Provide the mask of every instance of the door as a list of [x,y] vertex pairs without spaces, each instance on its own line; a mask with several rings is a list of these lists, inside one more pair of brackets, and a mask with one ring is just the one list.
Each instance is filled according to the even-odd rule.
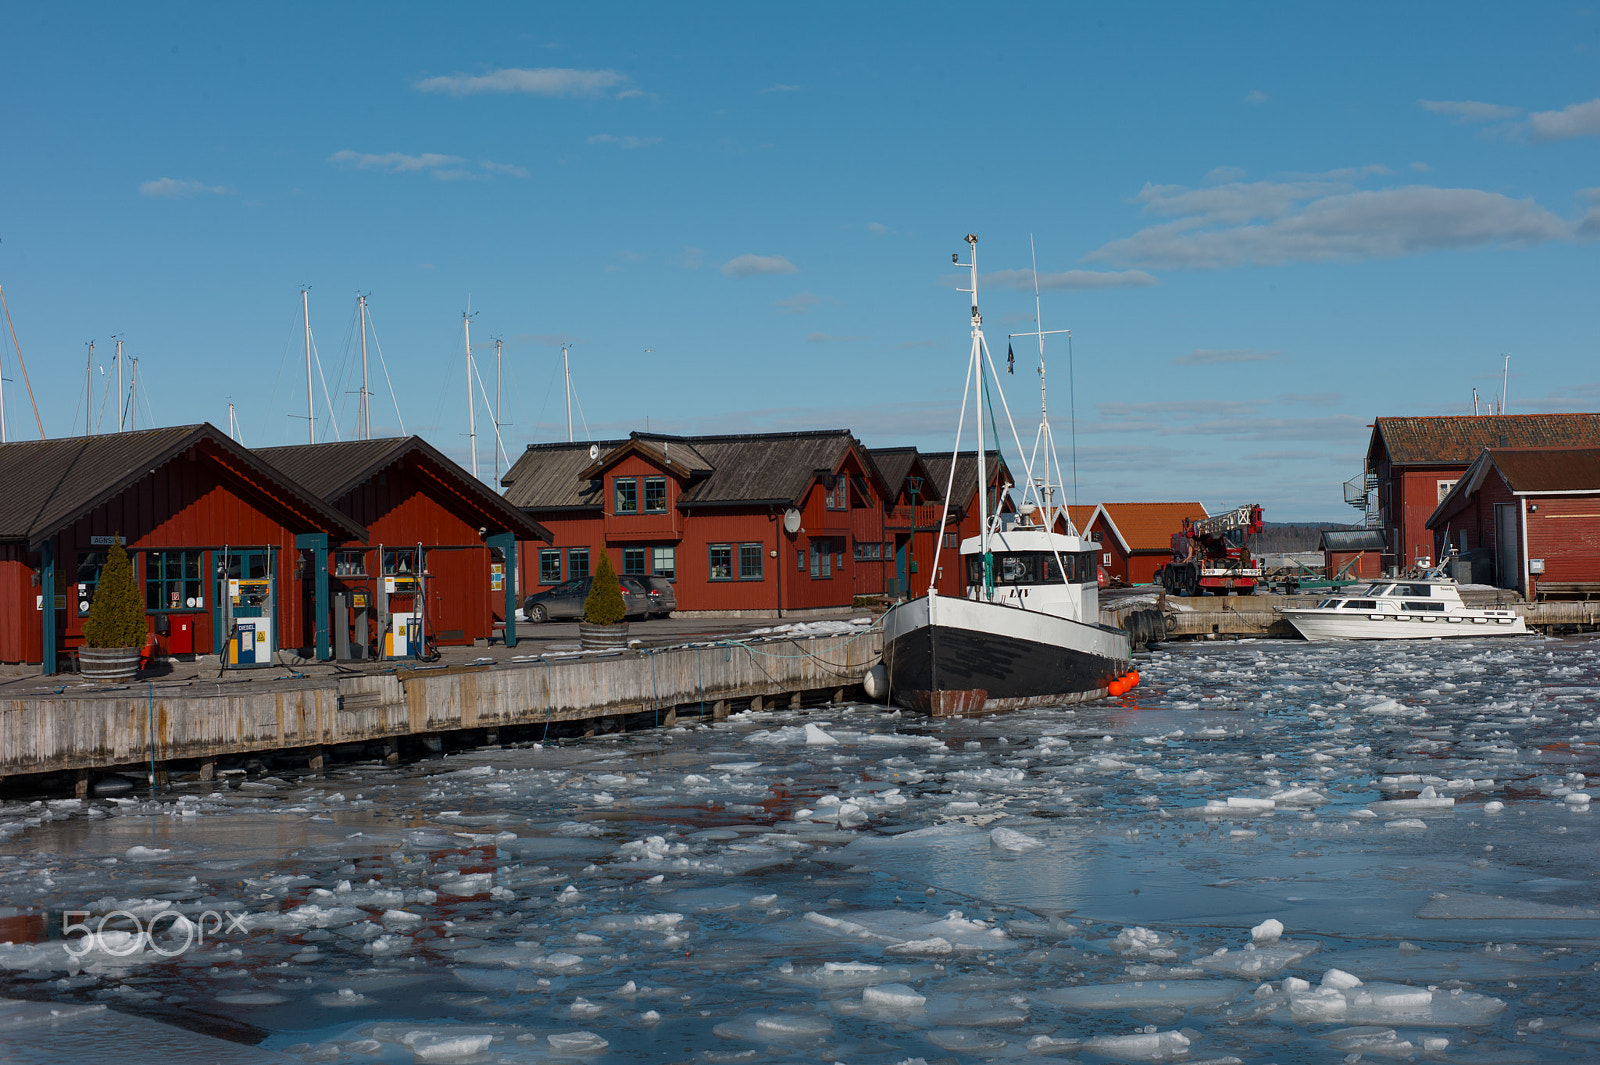
[[908,537],[897,536],[895,543],[895,585],[889,594],[910,596],[909,587],[909,572],[910,542]]
[[1509,589],[1518,587],[1521,575],[1518,560],[1520,556],[1517,517],[1517,508],[1515,504],[1495,504],[1496,553],[1496,587]]

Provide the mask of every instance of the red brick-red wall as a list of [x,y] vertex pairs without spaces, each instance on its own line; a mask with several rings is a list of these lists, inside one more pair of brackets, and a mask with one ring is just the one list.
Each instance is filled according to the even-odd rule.
[[1530,575],[1533,586],[1531,598],[1537,595],[1540,582],[1600,582],[1600,492],[1592,495],[1564,496],[1530,496],[1527,500],[1530,511],[1527,516],[1527,557],[1544,559],[1545,573]]

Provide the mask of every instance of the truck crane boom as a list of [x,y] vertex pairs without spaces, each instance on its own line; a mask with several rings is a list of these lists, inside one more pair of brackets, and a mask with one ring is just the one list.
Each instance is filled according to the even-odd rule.
[[1171,538],[1172,559],[1156,571],[1154,581],[1173,595],[1190,596],[1213,592],[1219,594],[1253,594],[1264,573],[1250,555],[1247,538],[1262,531],[1263,507],[1249,503],[1222,514],[1196,520],[1184,518],[1182,529]]

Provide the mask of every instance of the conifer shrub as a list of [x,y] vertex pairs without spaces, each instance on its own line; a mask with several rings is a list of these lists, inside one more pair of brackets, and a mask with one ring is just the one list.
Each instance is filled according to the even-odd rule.
[[591,589],[585,601],[584,621],[590,624],[603,625],[615,625],[625,620],[626,609],[617,575],[607,552],[601,550],[598,564],[593,579]]
[[84,636],[88,646],[96,648],[142,647],[148,631],[144,604],[134,577],[131,560],[121,543],[115,543],[111,548],[101,574],[84,628]]

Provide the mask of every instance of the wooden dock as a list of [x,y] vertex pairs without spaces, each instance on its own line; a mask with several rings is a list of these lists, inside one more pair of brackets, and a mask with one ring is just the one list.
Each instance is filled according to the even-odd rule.
[[731,711],[856,697],[865,672],[881,657],[881,630],[875,627],[858,633],[804,638],[742,639],[667,648],[534,658],[513,663],[255,683],[198,683],[175,688],[139,684],[111,691],[18,698],[0,702],[0,777],[77,771],[79,794],[87,793],[91,776],[119,768],[161,774],[169,762],[197,760],[202,779],[210,779],[219,758],[299,749],[313,768],[321,768],[324,749],[377,742],[392,761],[400,738],[433,739],[448,733],[482,731],[492,743],[501,729],[540,729],[554,735],[588,734],[642,724],[671,725],[683,714],[721,720]]

